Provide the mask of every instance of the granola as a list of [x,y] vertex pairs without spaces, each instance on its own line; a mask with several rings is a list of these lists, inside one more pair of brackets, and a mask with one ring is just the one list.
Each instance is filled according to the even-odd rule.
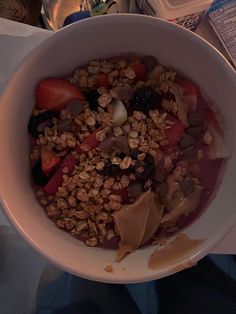
[[[158,199],[156,205],[152,205],[150,215],[158,221],[154,232],[150,232],[148,224],[143,230],[156,242],[163,237],[162,232],[177,229],[180,216],[187,215],[198,208],[204,187],[199,174],[202,162],[210,163],[207,159],[207,151],[214,142],[214,134],[208,130],[208,121],[203,121],[193,104],[194,100],[196,108],[199,95],[192,92],[198,90],[195,84],[181,77],[175,72],[159,64],[155,58],[154,67],[147,66],[145,61],[151,58],[134,55],[102,60],[90,60],[86,66],[75,69],[72,77],[65,79],[56,79],[57,88],[53,79],[42,80],[37,87],[36,98],[45,85],[53,83],[51,98],[45,98],[43,103],[38,99],[29,122],[28,128],[32,141],[30,157],[32,168],[32,175],[36,195],[46,214],[59,227],[91,247],[97,246],[115,248],[122,245],[122,236],[118,218],[126,210],[134,209],[142,197],[142,202],[146,202],[145,195],[149,195],[150,200]],[[190,207],[184,204],[186,196],[191,196],[195,201]],[[188,94],[189,84],[191,88],[191,98]],[[158,216],[155,216],[155,211],[158,207]],[[176,214],[176,207],[181,211]],[[111,272],[110,266],[105,270]],[[136,212],[142,212],[139,207]],[[126,224],[134,224],[130,221]]]

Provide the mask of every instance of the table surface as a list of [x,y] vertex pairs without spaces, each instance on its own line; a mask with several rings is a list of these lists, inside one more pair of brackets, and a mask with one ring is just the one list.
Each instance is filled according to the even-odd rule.
[[[4,86],[17,66],[19,62],[31,49],[42,41],[47,37],[51,35],[51,31],[44,30],[26,25],[17,23],[0,18],[0,44],[1,48],[0,69],[0,94],[4,87]],[[225,238],[211,253],[228,254],[236,254],[236,246],[235,242],[236,236],[236,225]],[[208,41],[213,45],[227,58],[227,55],[215,34],[206,20],[204,20],[198,28],[197,33]],[[7,222],[0,208],[0,225],[6,225]]]

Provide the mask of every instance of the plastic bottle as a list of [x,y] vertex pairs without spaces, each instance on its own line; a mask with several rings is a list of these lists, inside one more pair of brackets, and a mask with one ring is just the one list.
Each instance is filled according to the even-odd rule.
[[204,14],[209,8],[213,1],[211,0],[138,0],[139,5],[142,10],[144,14],[155,16],[168,20],[183,26],[194,31],[197,27],[201,20]]
[[41,7],[42,5],[41,0],[0,0],[0,17],[6,18],[12,20],[23,23],[33,25],[38,25]]

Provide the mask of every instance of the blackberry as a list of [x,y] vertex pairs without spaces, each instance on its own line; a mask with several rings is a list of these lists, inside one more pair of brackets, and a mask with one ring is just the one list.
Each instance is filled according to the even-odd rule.
[[100,174],[106,176],[113,176],[117,174],[120,170],[119,166],[114,164],[113,165],[111,161],[110,161],[106,164],[105,168],[99,171]]
[[28,124],[28,132],[35,138],[37,138],[40,133],[42,133],[42,131],[39,131],[38,128],[40,124],[44,122],[53,118],[54,117],[58,117],[59,115],[59,113],[58,112],[50,111],[46,111],[36,116],[31,116],[31,117]]
[[203,118],[201,113],[196,111],[193,111],[192,113],[191,111],[188,117],[188,121],[190,126],[193,127],[202,127],[204,119]]
[[150,164],[154,165],[154,159],[152,155],[151,154],[147,154],[145,158],[145,162],[148,164]]
[[162,95],[162,98],[168,101],[172,101],[175,102],[176,100],[175,95],[173,93],[169,92],[165,93]]
[[[140,181],[143,185],[149,178],[151,179],[153,178],[155,171],[154,158],[149,154],[147,154],[145,160],[143,161],[137,162],[136,166],[134,167],[136,168],[135,173],[136,176],[138,181]],[[138,170],[139,167],[143,167],[144,169],[144,171],[140,173]]]
[[203,132],[203,127],[201,126],[197,126],[195,127],[189,127],[186,132],[188,134],[192,136],[197,139],[199,139],[201,136]]
[[44,185],[48,182],[50,178],[43,173],[42,168],[41,161],[39,160],[37,160],[31,171],[32,176],[33,180],[34,183],[38,185]]
[[133,160],[137,159],[139,152],[136,148],[135,150],[131,150],[130,155],[130,156]]
[[159,105],[160,105],[161,101],[161,97],[153,88],[149,87],[141,87],[135,91],[134,98],[133,98],[131,103],[134,110],[141,111],[147,114],[150,109],[154,108]]
[[100,96],[100,95],[97,90],[89,90],[86,95],[86,99],[89,104],[89,108],[92,110],[96,110],[96,112],[99,104],[98,103],[98,99]]
[[122,152],[118,154],[118,157],[122,159],[124,159],[126,157],[126,153]]
[[140,172],[136,171],[136,176],[137,180],[141,182],[143,185],[148,179],[152,179],[155,169],[154,165],[145,165],[143,166],[144,170],[142,173],[138,173]]

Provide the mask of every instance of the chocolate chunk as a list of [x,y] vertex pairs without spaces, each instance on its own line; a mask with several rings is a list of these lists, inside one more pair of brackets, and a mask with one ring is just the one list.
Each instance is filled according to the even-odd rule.
[[188,146],[190,147],[187,147],[182,150],[182,154],[184,159],[190,159],[194,157],[194,155],[195,157],[197,153],[197,149],[193,146]]
[[198,139],[202,136],[203,130],[201,126],[196,126],[198,127],[191,127],[187,129],[187,134],[188,134]]
[[193,138],[192,136],[188,134],[184,134],[181,140],[180,145],[181,148],[185,148],[189,146],[192,146],[195,142],[194,136]]
[[180,182],[180,186],[182,190],[186,196],[190,195],[194,190],[194,180],[190,178],[185,178],[184,180]]
[[119,90],[119,96],[120,100],[128,102],[129,101],[134,97],[134,90],[131,86],[127,85],[122,87]]
[[157,59],[155,57],[147,55],[147,56],[142,57],[142,61],[144,65],[145,65],[148,72],[152,71],[153,69],[158,63]]
[[190,127],[191,126],[202,126],[203,124],[203,119],[202,115],[198,112],[195,111],[190,113],[188,119]]
[[135,197],[136,198],[141,195],[142,191],[142,185],[140,183],[136,182],[128,186],[127,190],[131,197]]
[[175,96],[172,92],[168,91],[167,93],[163,93],[162,95],[162,99],[164,99],[168,101],[172,101],[175,102],[176,101],[176,97]]

